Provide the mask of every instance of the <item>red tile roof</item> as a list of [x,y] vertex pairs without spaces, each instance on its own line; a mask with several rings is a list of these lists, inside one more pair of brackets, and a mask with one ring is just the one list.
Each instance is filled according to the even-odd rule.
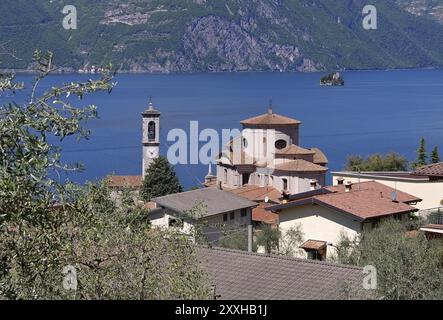
[[300,247],[300,248],[310,250],[319,250],[324,248],[327,244],[328,243],[324,241],[314,240],[306,240]]
[[281,164],[276,165],[274,169],[284,171],[299,172],[324,172],[328,170],[328,168],[316,164],[302,159],[297,159],[295,160],[291,160]]
[[239,122],[242,124],[245,125],[297,125],[301,124],[301,121],[284,116],[269,112],[255,117],[253,117]]
[[265,187],[261,187],[252,185],[245,186],[233,189],[225,190],[227,191],[248,199],[252,201],[260,202],[264,202],[267,196],[272,202],[279,203],[279,200],[282,196],[281,192],[274,188],[269,186]]
[[142,185],[142,176],[108,176],[107,179],[107,186],[111,188],[140,188]]
[[311,148],[309,149],[315,152],[313,161],[315,164],[319,164],[324,165],[328,164],[328,160],[326,156],[320,149],[316,148]]
[[276,150],[275,153],[277,155],[311,155],[315,154],[315,151],[308,149],[295,145],[291,145],[281,150]]
[[438,177],[443,177],[443,162],[439,162],[441,163],[432,164],[418,168],[412,173],[415,175],[420,175]]
[[257,222],[261,222],[269,224],[276,225],[279,223],[279,218],[278,214],[265,210],[265,207],[269,206],[268,204],[262,203],[260,205],[252,210],[252,220]]
[[[384,184],[374,181],[364,181],[366,182],[356,183],[352,184],[352,190],[354,191],[363,190],[367,190],[377,194],[379,197],[381,193],[387,199],[391,200],[391,194],[395,191],[397,195],[397,201],[405,203],[418,202],[422,200],[417,197],[401,191],[400,190],[396,190]],[[335,186],[328,186],[324,188],[328,190],[334,192],[345,193],[345,185],[337,185]]]
[[[286,204],[277,205],[270,208],[271,210],[278,211],[294,206],[310,204],[315,204],[330,208],[336,211],[353,215],[361,220],[372,218],[417,211],[418,209],[406,203],[422,201],[419,198],[397,190],[397,197],[398,201],[391,201],[391,194],[394,189],[374,181],[368,182],[356,183],[352,185],[352,190],[346,193],[344,186],[340,186],[328,187],[318,190],[318,194],[312,195],[308,197],[291,201]],[[327,193],[324,192],[326,189]]]

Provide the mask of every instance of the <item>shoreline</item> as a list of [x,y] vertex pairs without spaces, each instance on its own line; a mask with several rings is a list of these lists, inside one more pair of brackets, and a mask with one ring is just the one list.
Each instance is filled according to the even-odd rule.
[[[378,72],[401,71],[409,71],[432,70],[443,70],[443,67],[424,67],[420,68],[383,68],[361,69],[349,69],[327,70],[305,71],[292,70],[284,71],[258,70],[236,71],[198,71],[176,72],[160,72],[138,71],[117,71],[116,74],[131,75],[176,75],[199,74],[224,74],[237,73],[241,74],[256,73],[282,73],[305,74],[314,74],[316,73],[321,74],[334,71],[345,72],[351,71],[358,72]],[[33,70],[20,69],[0,68],[0,73],[13,73],[17,75],[33,75],[38,73]],[[94,72],[62,71],[55,71],[50,74],[53,75],[73,74],[80,75],[99,75],[101,72]]]

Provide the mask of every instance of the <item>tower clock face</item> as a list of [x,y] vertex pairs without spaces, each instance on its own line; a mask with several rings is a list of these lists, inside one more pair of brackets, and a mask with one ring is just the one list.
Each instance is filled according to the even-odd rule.
[[147,154],[149,158],[157,158],[158,156],[158,149],[156,148],[148,148],[147,150]]

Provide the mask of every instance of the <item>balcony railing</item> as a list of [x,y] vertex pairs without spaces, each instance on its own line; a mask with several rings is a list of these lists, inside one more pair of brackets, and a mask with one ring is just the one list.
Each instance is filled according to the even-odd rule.
[[443,207],[439,207],[435,208],[427,209],[419,211],[419,216],[425,220],[427,224],[442,224],[443,226]]

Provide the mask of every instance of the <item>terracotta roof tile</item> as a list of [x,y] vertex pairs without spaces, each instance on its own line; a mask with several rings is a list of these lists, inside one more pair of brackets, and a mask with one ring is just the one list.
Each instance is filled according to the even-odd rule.
[[412,173],[415,175],[434,176],[443,177],[443,162],[439,162],[441,163],[432,164],[418,168]]
[[318,164],[322,164],[326,165],[328,162],[328,160],[326,156],[320,149],[316,148],[311,148],[309,149],[315,152],[314,157],[314,163]]
[[301,159],[295,159],[297,160],[293,160],[280,164],[276,165],[275,168],[276,170],[287,171],[308,172],[324,172],[328,170],[328,168],[321,166],[305,160]]
[[327,246],[327,242],[323,241],[315,240],[311,240],[311,239],[306,241],[299,247],[303,249],[314,250],[319,250]]
[[252,220],[257,222],[261,222],[269,224],[277,225],[279,222],[279,215],[270,211],[266,211],[264,208],[270,205],[262,203],[260,205],[252,210]]
[[266,113],[261,115],[247,119],[239,122],[242,124],[245,125],[297,125],[301,124],[301,121],[284,116],[279,115],[274,113]]
[[142,176],[108,176],[107,179],[107,186],[111,188],[140,188],[142,185]]
[[276,203],[280,202],[279,200],[282,196],[281,192],[274,188],[269,186],[265,187],[261,187],[252,185],[245,186],[233,189],[226,190],[237,195],[248,199],[252,201],[261,202],[265,201],[265,198],[268,197],[272,201]]
[[[384,184],[374,181],[367,181],[359,183],[354,183],[352,186],[352,190],[370,190],[378,194],[382,193],[385,198],[391,199],[391,195],[394,190],[397,194],[397,201],[404,202],[404,203],[417,202],[421,201],[421,199],[415,196],[409,194],[400,190],[396,190]],[[337,185],[335,186],[329,186],[324,188],[328,190],[335,192],[345,193],[345,185]]]
[[[322,189],[317,190],[316,194],[284,204],[273,206],[270,210],[280,210],[298,205],[315,204],[327,207],[340,212],[350,214],[362,220],[378,217],[417,211],[418,209],[406,203],[419,201],[421,199],[397,190],[397,202],[391,200],[391,194],[394,189],[374,181],[367,182],[357,183],[353,184],[351,192],[345,192],[344,186],[327,187]],[[329,193],[320,192],[326,189]]]
[[312,155],[316,153],[315,151],[308,149],[295,145],[291,145],[281,150],[277,150],[276,149],[275,154],[282,155]]

